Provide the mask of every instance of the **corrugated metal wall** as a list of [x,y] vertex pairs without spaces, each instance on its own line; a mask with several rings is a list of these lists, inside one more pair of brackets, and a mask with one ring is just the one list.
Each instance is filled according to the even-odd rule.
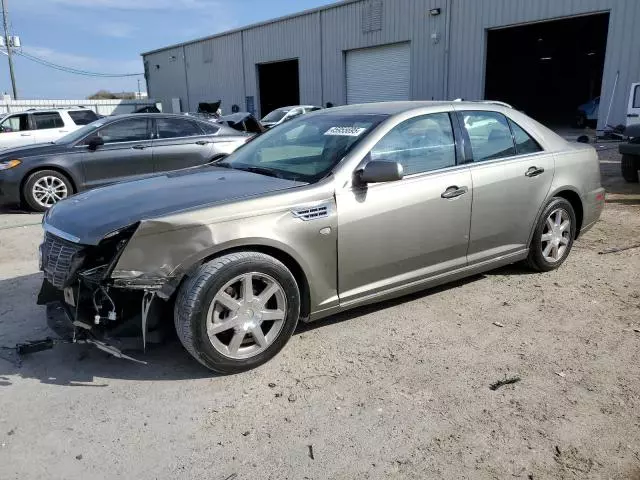
[[486,52],[486,29],[597,12],[610,12],[609,26],[598,127],[603,129],[617,71],[620,72],[609,123],[624,123],[629,92],[631,83],[640,79],[640,1],[633,0],[452,0],[452,15],[449,78],[449,98],[483,99],[484,89]]
[[[196,108],[198,101],[222,99],[225,112],[235,103],[245,109],[244,96],[255,96],[255,106],[259,106],[256,64],[298,58],[300,72],[300,98],[302,103],[321,104],[331,102],[337,105],[346,103],[345,54],[348,50],[400,42],[411,42],[411,79],[410,90],[412,99],[437,99],[462,97],[470,99],[481,99],[484,92],[487,29],[581,14],[610,11],[610,20],[601,106],[608,107],[616,71],[621,71],[612,110],[610,123],[623,123],[630,83],[640,80],[640,56],[637,48],[640,43],[640,0],[362,0],[328,7],[323,10],[248,28],[217,37],[147,54],[149,95],[163,102],[165,109],[170,108],[170,98],[182,97],[183,107]],[[363,10],[372,3],[382,1],[382,20],[379,29],[363,28]],[[445,51],[449,14],[451,23],[449,56]],[[431,16],[428,11],[433,8],[442,8],[441,15]],[[184,59],[186,53],[186,76]],[[605,115],[600,115],[602,124]]]
[[242,73],[243,64],[242,43],[242,33],[237,33],[187,45],[185,47],[189,101],[189,110],[196,111],[199,102],[214,102],[222,99],[229,114],[233,104],[237,104],[244,111],[244,87]]
[[[330,101],[335,104],[346,104],[345,51],[379,45],[402,42],[411,42],[411,80],[410,91],[412,99],[440,99],[443,93],[444,37],[446,27],[444,14],[435,17],[428,14],[431,8],[442,7],[444,1],[432,0],[385,0],[383,4],[382,19],[382,28],[377,31],[363,33],[362,22],[364,8],[367,2],[352,3],[324,11],[322,15],[323,49],[323,67],[324,101]],[[438,34],[437,44],[430,37],[432,33]]]
[[[297,58],[299,63],[300,103],[305,104],[318,104],[322,103],[321,92],[321,60],[320,35],[320,13],[315,13],[251,29],[244,32],[244,63],[247,95],[256,96],[255,104],[257,109],[260,104],[256,64]],[[269,112],[260,112],[264,114]]]
[[177,47],[157,52],[145,57],[147,76],[147,90],[149,97],[154,98],[162,103],[164,112],[172,112],[171,103],[171,98],[181,98],[183,109],[184,111],[189,101],[189,94],[186,83],[185,63],[184,54],[184,47]]

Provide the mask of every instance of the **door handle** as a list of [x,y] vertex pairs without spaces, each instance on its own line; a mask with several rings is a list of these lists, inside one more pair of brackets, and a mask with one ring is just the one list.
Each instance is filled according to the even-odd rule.
[[627,114],[627,118],[628,117],[636,118],[640,116],[639,114],[635,113],[631,113]]
[[198,145],[206,145],[210,143],[211,143],[211,142],[203,140],[199,140],[201,141],[196,141],[195,144]]
[[29,133],[22,133],[21,136],[31,136],[31,134]]
[[130,148],[138,150],[142,150],[146,148],[146,146],[142,145],[135,145]]
[[533,166],[532,166],[525,172],[525,176],[530,177],[534,177],[540,175],[544,172],[544,168],[540,168]]
[[68,133],[68,130],[67,130],[61,129],[63,130],[59,130],[60,133]]
[[452,199],[460,196],[463,195],[468,192],[468,187],[464,186],[460,187],[456,186],[450,186],[441,194],[441,198],[446,199]]

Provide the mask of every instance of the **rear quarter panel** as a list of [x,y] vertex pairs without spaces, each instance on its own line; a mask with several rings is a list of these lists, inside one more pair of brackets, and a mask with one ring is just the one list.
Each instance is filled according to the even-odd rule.
[[588,145],[567,143],[567,148],[555,153],[555,173],[549,197],[555,196],[562,191],[572,191],[579,195],[583,211],[582,232],[586,231],[599,217],[604,203],[604,190],[601,185],[599,158],[595,149]]

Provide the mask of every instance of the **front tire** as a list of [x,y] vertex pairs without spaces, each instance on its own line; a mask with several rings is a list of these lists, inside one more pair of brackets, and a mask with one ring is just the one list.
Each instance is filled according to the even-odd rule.
[[553,197],[544,209],[538,221],[530,247],[527,262],[532,269],[543,272],[557,269],[567,258],[574,242],[576,231],[576,218],[574,210],[570,202],[563,198]]
[[243,251],[224,255],[202,265],[180,288],[175,305],[174,318],[177,334],[187,351],[197,360],[209,369],[222,374],[239,373],[256,367],[270,360],[284,347],[296,328],[300,311],[300,293],[295,278],[285,265],[273,257],[257,252]]
[[59,201],[66,198],[74,193],[72,184],[68,178],[63,174],[54,170],[41,170],[35,172],[29,176],[23,187],[22,195],[29,207],[33,210],[39,212],[44,212]]
[[621,160],[621,170],[622,176],[626,182],[633,183],[639,183],[639,175],[638,171],[640,168],[640,156],[631,155],[623,154]]

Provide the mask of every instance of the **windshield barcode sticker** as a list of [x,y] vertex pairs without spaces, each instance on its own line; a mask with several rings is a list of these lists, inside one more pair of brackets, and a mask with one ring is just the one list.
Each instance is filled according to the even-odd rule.
[[323,134],[325,135],[338,136],[344,136],[357,137],[361,135],[367,128],[349,127],[333,127]]

